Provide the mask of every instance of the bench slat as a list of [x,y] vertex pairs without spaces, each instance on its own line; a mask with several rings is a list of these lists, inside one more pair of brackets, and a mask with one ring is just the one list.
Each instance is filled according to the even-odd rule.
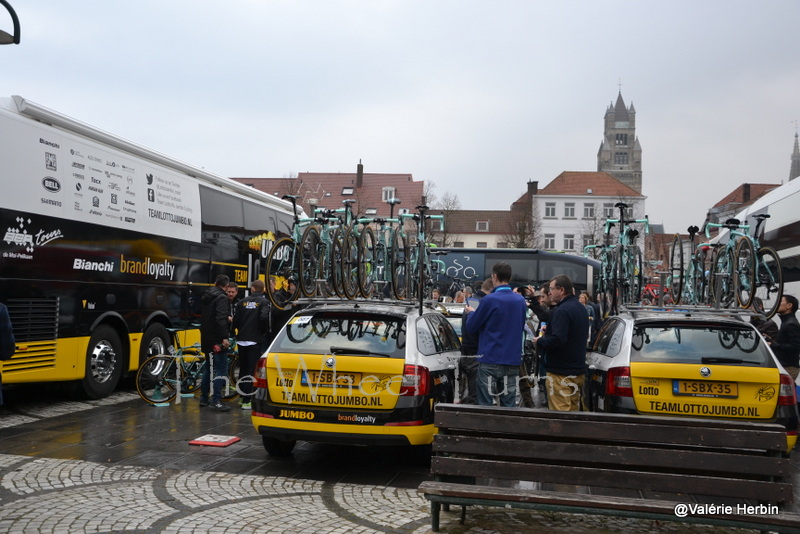
[[633,489],[745,499],[750,499],[773,504],[792,502],[793,490],[791,483],[758,481],[698,475],[686,475],[667,473],[640,472],[627,470],[623,472],[616,469],[602,469],[595,467],[583,467],[477,459],[461,457],[437,457],[432,458],[431,473],[440,476],[465,476],[488,479],[518,480],[610,488]]
[[622,421],[601,417],[608,414],[599,414],[591,412],[579,412],[583,416],[578,426],[574,420],[551,416],[559,412],[544,413],[533,410],[510,409],[516,412],[494,413],[489,417],[471,408],[454,411],[440,411],[438,405],[434,423],[443,433],[467,431],[471,433],[494,433],[524,436],[547,436],[561,439],[568,438],[579,442],[584,439],[596,442],[632,442],[693,445],[715,448],[754,449],[769,450],[779,452],[786,449],[785,429],[779,425],[734,425],[722,431],[718,428],[689,425],[663,424],[663,422],[639,421],[642,417]]
[[648,446],[606,445],[591,443],[557,442],[502,438],[493,436],[471,436],[439,434],[434,439],[433,452],[437,454],[453,454],[503,457],[513,461],[533,461],[557,463],[561,465],[619,465],[620,470],[632,469],[649,471],[692,472],[772,477],[785,477],[791,475],[791,462],[785,458],[742,454],[738,456],[731,451],[719,452],[707,452],[703,450],[671,450],[666,454],[659,454],[659,450]]

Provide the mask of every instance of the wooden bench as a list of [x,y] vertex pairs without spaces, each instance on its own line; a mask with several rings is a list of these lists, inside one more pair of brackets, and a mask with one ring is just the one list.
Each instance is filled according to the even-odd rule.
[[[431,529],[438,532],[441,506],[460,505],[463,524],[468,505],[513,507],[565,512],[597,514],[793,532],[800,532],[800,516],[783,510],[793,499],[791,462],[782,456],[786,446],[786,433],[781,425],[745,422],[581,412],[570,412],[448,404],[437,404],[435,421],[439,433],[434,438],[431,471],[436,480],[423,482],[417,490],[431,502]],[[685,518],[675,513],[678,504],[687,504]]]

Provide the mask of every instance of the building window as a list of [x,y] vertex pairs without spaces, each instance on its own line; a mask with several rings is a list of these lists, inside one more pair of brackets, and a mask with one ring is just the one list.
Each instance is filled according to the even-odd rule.
[[544,237],[544,249],[549,250],[554,250],[555,248],[555,234],[545,234]]
[[583,217],[593,219],[595,216],[595,204],[593,203],[584,203],[584,210]]
[[633,207],[629,207],[624,210],[626,220],[627,219],[633,219],[634,217],[633,211]]
[[588,234],[590,235],[583,235],[583,245],[584,247],[588,246],[596,244],[595,243],[595,239],[594,235]]
[[454,242],[453,246],[457,248],[464,248],[464,242],[459,241],[455,241],[457,242]]
[[564,237],[564,250],[573,251],[575,248],[575,243],[574,234],[565,234]]
[[606,218],[613,218],[614,216],[614,205],[611,203],[604,203],[603,206],[603,217]]
[[500,242],[497,244],[497,248],[504,248],[502,249],[508,248],[508,244],[505,242]]
[[382,190],[382,198],[383,202],[388,202],[396,196],[396,189],[393,187],[384,187]]
[[543,215],[547,218],[555,218],[556,216],[556,204],[551,202],[547,202],[549,203],[545,203],[545,215]]
[[618,146],[627,146],[628,144],[628,135],[624,133],[617,133],[615,136],[615,145]]
[[343,187],[342,192],[341,194],[344,196],[353,195],[355,190],[354,189],[353,187]]
[[430,230],[433,231],[443,231],[444,227],[444,220],[440,219],[431,219],[430,222]]
[[477,248],[488,248],[488,243],[486,242],[477,242]]
[[488,232],[489,230],[489,221],[476,221],[476,231],[479,232]]
[[564,216],[566,218],[575,218],[575,203],[565,203]]
[[619,165],[627,165],[628,163],[628,153],[626,152],[618,152],[614,154],[614,164]]
[[368,215],[373,215],[377,214],[377,208],[368,208],[365,210],[365,214]]

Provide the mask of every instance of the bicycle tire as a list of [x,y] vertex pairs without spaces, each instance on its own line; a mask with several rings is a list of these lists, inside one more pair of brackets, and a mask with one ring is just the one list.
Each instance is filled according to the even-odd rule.
[[712,256],[711,275],[708,283],[709,285],[710,305],[724,308],[728,308],[734,302],[735,298],[733,283],[733,275],[734,260],[732,251],[727,246],[723,248],[716,250]]
[[763,314],[768,319],[774,316],[780,304],[783,294],[783,284],[782,267],[777,253],[772,247],[760,247],[757,253],[757,260],[754,303],[753,301],[753,310]]
[[238,382],[241,368],[240,367],[238,353],[234,352],[233,353],[229,352],[227,356],[228,360],[227,377],[226,383],[223,389],[220,393],[221,400],[226,401],[230,401],[236,399],[239,395],[239,391]]
[[[293,277],[297,282],[298,268],[298,246],[292,239],[284,237],[278,240],[273,246],[268,256],[266,266],[266,275],[275,281],[274,290],[271,283],[266,283],[267,294],[273,306],[280,310],[284,310],[290,302],[296,299],[299,292],[299,283],[296,283],[294,292],[289,292],[288,280]],[[283,295],[278,293],[285,286],[287,296],[284,300]]]
[[408,256],[408,252],[405,237],[399,231],[395,233],[392,243],[391,264],[391,272],[392,288],[395,298],[402,300],[406,298],[406,261]]
[[687,284],[690,288],[691,293],[688,298],[686,304],[699,305],[706,303],[708,299],[706,294],[707,284],[705,273],[706,254],[702,249],[694,251],[696,252],[690,263]]
[[338,297],[345,297],[342,259],[344,252],[344,244],[341,230],[336,230],[334,234],[330,255],[330,262],[332,286],[335,293]]
[[630,245],[632,254],[631,259],[631,281],[629,299],[630,297],[630,304],[637,304],[641,303],[644,275],[644,270],[642,254],[641,250],[638,245]]
[[680,234],[674,234],[672,245],[670,252],[670,262],[669,267],[670,271],[669,280],[669,285],[672,299],[674,304],[679,304],[683,296],[684,278],[684,256],[683,243]]
[[320,238],[319,231],[313,224],[304,230],[300,243],[301,262],[300,277],[300,289],[303,295],[308,298],[314,297],[317,292],[317,278],[319,274],[319,258]]
[[358,253],[360,237],[356,225],[352,225],[346,231],[343,243],[342,260],[342,279],[344,296],[348,299],[353,299],[360,293],[358,277]]
[[366,227],[360,237],[358,257],[358,275],[359,289],[363,298],[371,298],[375,292],[376,284],[376,239],[372,228]]
[[752,304],[754,297],[756,256],[752,240],[748,237],[742,237],[737,242],[734,253],[734,289],[737,301],[740,307],[745,308],[749,308]]
[[149,358],[141,365],[136,375],[136,385],[137,391],[141,398],[152,405],[168,403],[175,399],[177,394],[176,388],[179,377],[178,366],[172,356],[158,355]]

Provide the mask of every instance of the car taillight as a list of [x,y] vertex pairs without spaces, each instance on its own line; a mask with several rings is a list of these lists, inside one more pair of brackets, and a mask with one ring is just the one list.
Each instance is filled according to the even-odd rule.
[[255,379],[255,388],[267,388],[266,371],[266,357],[260,357],[257,363],[256,368],[254,375]]
[[405,365],[399,396],[418,396],[427,395],[429,392],[430,377],[428,368],[422,366],[410,365]]
[[630,367],[615,367],[609,369],[607,374],[606,389],[606,394],[610,396],[632,397],[633,395],[630,372]]
[[790,375],[786,374],[780,374],[780,387],[779,392],[778,405],[787,405],[791,406],[797,403],[795,384]]

